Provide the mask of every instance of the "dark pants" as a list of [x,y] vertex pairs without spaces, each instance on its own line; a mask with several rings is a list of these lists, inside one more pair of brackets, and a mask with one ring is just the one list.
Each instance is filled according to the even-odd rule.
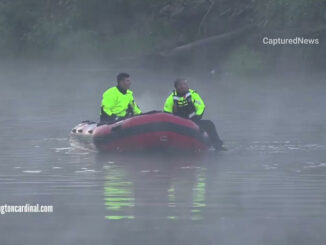
[[110,116],[107,114],[106,113],[103,109],[103,107],[101,107],[100,122],[100,124],[112,124],[116,122],[124,119],[131,114],[128,110],[127,113],[128,114],[124,117],[119,117],[113,114]]
[[102,112],[100,116],[100,124],[111,124],[116,122],[117,121],[117,117],[115,116],[109,116],[104,112]]
[[215,126],[213,122],[210,120],[197,120],[196,123],[200,128],[201,129],[207,132],[208,135],[212,144],[215,149],[219,149],[223,144],[222,140],[220,139]]
[[127,111],[126,116],[122,117],[119,117],[113,114],[110,117],[103,109],[103,105],[101,108],[100,120],[100,124],[112,124],[116,122],[127,118],[128,117],[133,116],[132,108],[130,107],[128,107]]

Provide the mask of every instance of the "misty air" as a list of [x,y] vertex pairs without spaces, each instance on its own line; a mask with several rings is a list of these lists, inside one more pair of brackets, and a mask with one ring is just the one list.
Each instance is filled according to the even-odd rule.
[[156,1],[140,0],[96,0],[92,1],[72,0],[0,0],[0,173],[0,243],[33,245],[50,244],[106,244],[123,245],[132,244],[277,245],[281,244],[320,245],[326,242],[326,116],[325,112],[326,98],[325,70],[326,56],[326,2],[322,0],[273,1],[233,0],[160,0]]

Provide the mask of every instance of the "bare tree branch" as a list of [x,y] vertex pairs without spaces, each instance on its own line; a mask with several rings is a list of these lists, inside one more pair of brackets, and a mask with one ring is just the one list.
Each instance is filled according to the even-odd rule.
[[232,39],[244,33],[248,32],[252,30],[257,26],[254,25],[248,25],[246,26],[241,28],[230,32],[217,35],[202,39],[177,47],[170,51],[161,53],[162,56],[172,56],[176,55],[196,49],[196,48],[211,44],[217,43],[218,42]]
[[199,25],[198,29],[197,36],[199,36],[203,25],[206,20],[207,17],[211,11],[215,3],[215,1],[209,0],[210,4],[210,5],[204,16],[202,18]]

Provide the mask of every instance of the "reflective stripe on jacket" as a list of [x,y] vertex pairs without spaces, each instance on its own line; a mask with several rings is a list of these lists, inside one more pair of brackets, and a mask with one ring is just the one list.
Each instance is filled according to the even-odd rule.
[[188,118],[194,115],[202,116],[202,113],[203,115],[205,109],[205,105],[203,101],[198,93],[191,89],[189,89],[189,91],[186,95],[182,96],[178,96],[175,90],[170,95],[166,100],[164,107],[164,111],[167,112],[175,114],[183,117]]

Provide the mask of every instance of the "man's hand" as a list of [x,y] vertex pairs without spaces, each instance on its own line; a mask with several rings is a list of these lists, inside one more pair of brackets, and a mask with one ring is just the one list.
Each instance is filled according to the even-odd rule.
[[199,122],[197,121],[201,120],[201,116],[199,115],[195,115],[197,114],[193,113],[189,115],[189,119],[195,122]]
[[117,115],[113,114],[112,114],[109,116],[110,120],[117,121],[119,120],[119,117]]

